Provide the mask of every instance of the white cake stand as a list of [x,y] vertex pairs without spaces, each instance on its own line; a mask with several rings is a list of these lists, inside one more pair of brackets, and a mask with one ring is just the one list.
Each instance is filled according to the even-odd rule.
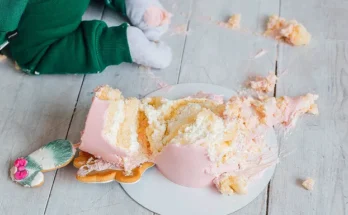
[[[214,187],[202,188],[188,188],[175,184],[167,179],[155,167],[146,171],[139,182],[135,184],[120,184],[131,198],[144,207],[159,214],[166,215],[224,215],[232,213],[242,208],[251,202],[266,188],[268,183],[273,175],[275,167],[269,168],[260,179],[250,184],[248,194],[244,195],[235,195],[229,196],[221,195]],[[171,90],[164,88],[149,94],[148,97],[157,96],[161,96],[170,99],[176,99],[192,95],[200,91],[224,95],[226,100],[237,93],[233,90],[210,84],[200,84],[190,83],[172,86]],[[266,141],[271,145],[276,145],[277,141],[274,130],[270,129],[266,136]]]

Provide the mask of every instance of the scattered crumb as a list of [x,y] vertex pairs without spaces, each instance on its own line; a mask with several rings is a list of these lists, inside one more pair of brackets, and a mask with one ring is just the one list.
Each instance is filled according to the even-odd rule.
[[6,59],[8,58],[4,55],[1,55],[0,53],[0,61],[2,61]]
[[260,49],[262,50],[258,51],[254,57],[254,59],[260,58],[261,57],[265,55],[266,53],[267,55],[267,51],[264,49]]
[[17,63],[18,62],[15,62],[14,67],[17,71],[20,71],[21,69]]
[[229,18],[227,22],[220,22],[222,21],[217,22],[217,26],[218,25],[225,28],[234,29],[240,29],[241,15],[239,14],[235,14],[233,15]]
[[267,28],[264,34],[265,36],[269,36],[275,38],[275,39],[283,41],[291,45],[298,46],[310,44],[309,43],[311,39],[311,36],[304,26],[296,21],[297,20],[292,20],[288,21],[283,18],[273,15],[274,16],[270,16],[267,24]]
[[187,25],[185,24],[181,24],[183,25],[178,25],[173,27],[171,30],[171,35],[188,35],[189,33],[188,28],[187,30]]
[[252,78],[252,79],[247,82],[247,86],[254,90],[258,92],[265,93],[273,92],[277,80],[277,76],[273,73],[271,71],[267,77],[265,77],[257,76]]
[[219,178],[214,179],[214,182],[216,186],[220,193],[224,194],[231,195],[235,193],[240,194],[247,194],[248,190],[248,180],[246,177],[240,176],[232,176],[225,173],[218,177]]
[[227,23],[228,23],[228,27],[232,29],[239,29],[240,27],[241,18],[241,14],[235,14],[233,15],[229,18],[229,19]]
[[307,178],[304,182],[303,180],[302,186],[306,189],[312,191],[314,187],[315,181],[311,178]]

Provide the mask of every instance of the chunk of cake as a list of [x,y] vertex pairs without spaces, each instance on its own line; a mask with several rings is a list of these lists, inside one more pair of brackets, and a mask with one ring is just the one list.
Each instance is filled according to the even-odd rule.
[[236,14],[232,15],[229,19],[227,23],[229,28],[234,29],[239,29],[240,27],[241,18],[241,14]]
[[[206,187],[214,183],[220,192],[226,194],[246,194],[248,181],[260,174],[278,161],[278,151],[269,147],[264,137],[267,132],[275,125],[286,126],[293,126],[301,114],[318,112],[315,102],[318,96],[311,94],[292,98],[284,96],[279,98],[267,97],[261,99],[248,96],[235,96],[224,102],[223,97],[201,92],[192,96],[175,100],[171,100],[160,97],[152,97],[141,100],[134,98],[124,98],[119,90],[104,86],[97,89],[86,121],[85,129],[81,138],[80,151],[89,155],[77,159],[75,163],[79,170],[78,175],[81,179],[88,174],[96,176],[95,171],[103,171],[103,178],[113,178],[115,174],[123,182],[133,182],[139,179],[142,173],[154,163],[163,175],[174,183],[189,187]],[[135,179],[130,176],[134,173],[138,175]]]
[[313,190],[315,182],[312,178],[307,178],[307,179],[303,181],[302,186],[306,189],[311,191],[312,190]]
[[105,86],[97,89],[87,118],[85,128],[81,138],[80,149],[106,161],[111,163],[120,168],[124,168],[125,172],[129,172],[134,168],[147,160],[146,152],[146,146],[143,146],[138,140],[138,131],[139,123],[138,119],[139,115],[140,101],[135,98],[124,99],[119,90]]
[[230,195],[235,193],[240,194],[247,194],[248,190],[247,188],[248,184],[248,179],[242,176],[235,176],[224,173],[220,176],[214,179],[214,183],[220,193]]
[[283,18],[279,17],[275,15],[271,15],[273,16],[270,16],[267,24],[267,28],[264,34],[266,35],[285,42],[291,45],[298,46],[305,45],[309,44],[309,43],[311,39],[311,35],[310,34],[303,25],[299,23],[295,20],[292,20],[288,21]]
[[274,90],[277,79],[277,76],[273,73],[268,73],[270,74],[266,77],[258,76],[252,78],[247,82],[247,86],[259,93],[266,93],[273,92]]

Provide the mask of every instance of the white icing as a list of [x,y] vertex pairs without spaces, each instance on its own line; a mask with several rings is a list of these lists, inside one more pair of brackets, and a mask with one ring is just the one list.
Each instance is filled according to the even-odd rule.
[[44,181],[44,176],[42,172],[38,172],[38,173],[34,178],[30,186],[32,187],[37,186],[40,184]]
[[47,170],[56,169],[56,167],[57,167],[53,158],[54,158],[54,151],[43,147],[44,148],[41,148],[29,155],[29,157],[35,161],[37,163],[38,163],[43,170]]

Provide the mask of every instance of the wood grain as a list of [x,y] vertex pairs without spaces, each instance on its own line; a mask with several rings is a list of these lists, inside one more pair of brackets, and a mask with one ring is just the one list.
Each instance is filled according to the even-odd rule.
[[0,203],[0,214],[29,214],[43,214],[47,202],[54,177],[55,172],[51,172],[45,173],[45,182],[43,186],[35,189],[27,189],[12,182],[9,176],[9,168],[13,165],[13,161],[19,157],[28,155],[50,141],[59,138],[65,138],[67,133],[74,106],[82,81],[82,76],[29,76],[14,69],[14,64],[5,59],[0,65],[1,76],[0,81],[0,143],[1,147],[0,154],[0,188],[1,192]]
[[[277,95],[290,95],[294,96],[311,92],[319,94],[318,102],[320,115],[315,117],[307,116],[300,120],[293,132],[286,138],[282,138],[280,143],[282,150],[296,150],[293,154],[282,160],[278,167],[270,188],[269,215],[285,214],[335,214],[339,215],[348,214],[348,188],[347,184],[348,178],[347,158],[348,152],[347,142],[348,138],[348,99],[347,95],[348,89],[348,68],[347,63],[348,45],[346,41],[348,34],[346,30],[348,25],[345,21],[348,7],[346,1],[316,1],[282,1],[281,10],[281,16],[295,18],[304,24],[313,35],[313,42],[307,47],[296,48],[285,45],[280,45],[278,64],[279,72],[287,70],[285,74],[281,76],[277,86]],[[301,183],[307,177],[312,177],[316,182],[314,189],[311,193],[301,187]]]
[[[240,0],[222,0],[213,2],[208,0],[164,0],[164,4],[174,15],[171,30],[163,39],[173,48],[173,62],[169,68],[161,71],[151,71],[167,84],[191,82],[213,83],[238,90],[249,75],[265,75],[270,71],[275,71],[275,62],[277,61],[277,72],[280,77],[277,87],[277,96],[284,95],[296,96],[310,92],[319,94],[319,116],[305,116],[288,136],[280,138],[281,149],[289,151],[296,149],[291,155],[281,160],[270,186],[268,198],[266,189],[253,203],[233,214],[247,215],[264,214],[272,215],[315,214],[348,214],[348,143],[348,48],[347,17],[348,3],[343,0],[309,0],[305,1],[257,0],[252,2]],[[133,201],[117,183],[101,184],[82,184],[75,180],[76,169],[70,166],[58,171],[54,181],[55,172],[45,173],[45,185],[36,189],[25,189],[13,183],[8,177],[8,170],[14,159],[30,153],[53,139],[65,137],[68,131],[68,139],[77,144],[91,101],[93,89],[98,85],[107,84],[122,90],[125,96],[141,97],[158,88],[157,83],[142,69],[135,65],[127,64],[109,67],[101,74],[81,76],[29,76],[14,70],[11,62],[7,60],[0,63],[1,78],[0,83],[0,137],[1,141],[0,162],[0,189],[2,193],[0,200],[1,214],[128,214],[154,214]],[[278,48],[277,42],[254,34],[263,31],[267,16],[279,13],[287,19],[294,18],[304,24],[313,36],[313,42],[307,47],[296,48],[281,44]],[[101,5],[93,2],[83,19],[102,19],[110,25],[116,25],[124,21],[113,12]],[[228,17],[235,13],[242,13],[242,31],[236,31],[218,26],[217,21],[226,21]],[[308,176],[317,181],[313,192],[303,190],[299,183]],[[262,48],[269,52],[261,58],[252,59]],[[187,27],[189,34],[177,34],[177,29]]]

